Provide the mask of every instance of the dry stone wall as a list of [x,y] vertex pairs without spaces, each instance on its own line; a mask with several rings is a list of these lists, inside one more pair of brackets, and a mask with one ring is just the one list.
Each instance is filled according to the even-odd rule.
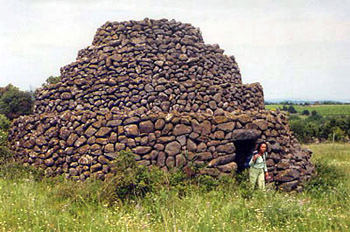
[[[138,163],[147,166],[155,165],[165,170],[181,169],[190,174],[208,174],[214,176],[224,175],[242,168],[242,144],[266,141],[270,144],[268,168],[277,186],[286,190],[301,189],[303,183],[311,177],[314,169],[310,161],[310,153],[302,149],[290,131],[285,114],[264,110],[263,88],[259,83],[243,84],[237,64],[232,56],[226,56],[218,46],[204,44],[200,31],[189,24],[184,24],[175,21],[145,19],[141,21],[108,22],[98,29],[91,46],[78,52],[77,60],[61,69],[62,80],[58,83],[43,87],[37,91],[34,115],[23,116],[14,121],[9,136],[12,148],[18,161],[43,168],[48,175],[64,174],[68,177],[81,180],[94,176],[104,179],[109,172],[110,164],[121,150],[130,149]],[[191,173],[192,167],[198,167],[198,173]]]
[[11,131],[11,139],[17,141],[12,147],[18,157],[26,163],[43,167],[48,175],[66,173],[67,177],[83,180],[92,175],[103,178],[109,171],[109,162],[115,158],[120,150],[130,149],[133,153],[137,162],[144,165],[156,165],[165,170],[195,166],[204,168],[200,169],[200,173],[217,176],[223,173],[230,173],[237,170],[235,142],[239,140],[250,140],[267,141],[272,147],[267,161],[269,170],[277,184],[290,188],[296,187],[301,180],[309,178],[313,170],[308,157],[292,143],[296,141],[291,136],[286,117],[282,114],[277,114],[273,112],[263,111],[253,113],[249,112],[243,114],[238,112],[219,115],[199,114],[192,113],[186,114],[171,113],[149,114],[138,114],[134,112],[126,115],[120,112],[100,111],[96,112],[88,111],[66,111],[59,114],[44,114],[31,117],[24,116],[15,121],[14,127],[27,129],[20,131]]

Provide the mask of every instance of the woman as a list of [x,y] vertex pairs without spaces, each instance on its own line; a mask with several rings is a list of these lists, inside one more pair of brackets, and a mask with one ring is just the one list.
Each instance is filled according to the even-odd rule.
[[269,180],[269,175],[267,169],[266,163],[266,159],[267,151],[266,153],[267,148],[267,144],[263,142],[263,143],[259,144],[258,149],[257,151],[254,151],[251,159],[249,163],[250,168],[249,173],[250,178],[250,182],[255,189],[256,184],[258,184],[259,189],[264,190],[265,190],[265,178]]

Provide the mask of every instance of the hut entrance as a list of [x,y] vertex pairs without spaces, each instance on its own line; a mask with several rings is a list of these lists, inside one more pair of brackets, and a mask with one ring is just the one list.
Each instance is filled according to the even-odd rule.
[[237,171],[238,173],[243,171],[243,170],[247,168],[245,163],[250,161],[248,160],[255,148],[256,144],[256,139],[250,139],[248,140],[237,140],[233,143],[235,143],[236,151],[236,156],[235,161],[237,164]]

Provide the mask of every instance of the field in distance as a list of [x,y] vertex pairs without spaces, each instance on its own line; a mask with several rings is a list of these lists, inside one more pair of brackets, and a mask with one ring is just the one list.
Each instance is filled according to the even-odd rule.
[[[350,115],[350,105],[348,104],[344,104],[324,105],[303,105],[293,104],[292,106],[294,107],[298,114],[302,114],[303,110],[307,110],[311,113],[313,111],[317,111],[318,114],[322,116],[335,116]],[[266,110],[275,110],[278,108],[281,110],[284,106],[288,107],[291,105],[276,104],[273,104],[269,105],[265,105]]]

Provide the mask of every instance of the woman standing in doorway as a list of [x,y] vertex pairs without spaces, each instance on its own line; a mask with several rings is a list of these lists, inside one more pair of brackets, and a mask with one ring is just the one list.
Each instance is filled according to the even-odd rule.
[[257,151],[254,151],[251,159],[249,163],[250,169],[249,168],[250,183],[254,189],[257,183],[260,190],[265,190],[265,178],[269,180],[269,175],[267,169],[266,162],[267,148],[267,144],[263,142],[258,145],[258,147]]

